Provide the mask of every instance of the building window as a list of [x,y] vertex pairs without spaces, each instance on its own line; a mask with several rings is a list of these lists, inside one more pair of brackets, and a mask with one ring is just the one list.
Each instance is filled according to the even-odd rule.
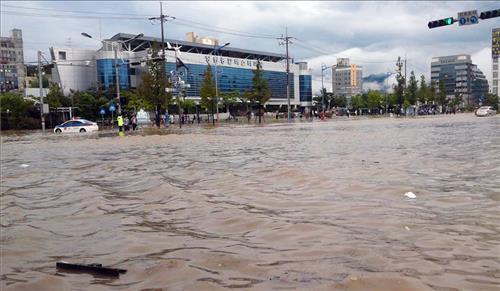
[[59,60],[66,60],[66,52],[64,51],[60,51],[58,52]]

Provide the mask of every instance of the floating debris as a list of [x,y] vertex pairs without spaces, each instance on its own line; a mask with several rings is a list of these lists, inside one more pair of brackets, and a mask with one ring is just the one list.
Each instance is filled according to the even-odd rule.
[[29,167],[29,165],[27,164],[22,164],[18,167],[25,168]]
[[56,263],[56,267],[59,269],[91,273],[102,275],[113,276],[118,277],[122,273],[126,273],[128,270],[113,268],[103,267],[102,264],[78,264],[61,261]]
[[416,198],[416,195],[412,192],[406,192],[404,195],[409,198],[414,199]]

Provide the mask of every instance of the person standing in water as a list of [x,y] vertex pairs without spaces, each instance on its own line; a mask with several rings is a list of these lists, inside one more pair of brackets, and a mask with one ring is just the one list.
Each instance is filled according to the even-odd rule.
[[119,131],[119,132],[123,132],[123,129],[124,123],[122,115],[119,115],[117,118],[118,125]]

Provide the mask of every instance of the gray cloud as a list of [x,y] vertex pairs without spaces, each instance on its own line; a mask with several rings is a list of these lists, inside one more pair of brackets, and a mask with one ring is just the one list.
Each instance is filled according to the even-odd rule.
[[[235,30],[280,36],[288,26],[289,34],[299,39],[290,47],[294,60],[308,60],[314,76],[313,88],[316,92],[320,88],[321,64],[334,64],[336,56],[349,56],[356,63],[364,67],[366,75],[394,70],[393,60],[406,54],[408,61],[408,71],[415,70],[416,74],[429,76],[431,58],[435,56],[463,53],[471,54],[474,61],[491,81],[491,28],[499,26],[499,18],[483,21],[476,25],[461,28],[457,25],[428,30],[427,21],[456,15],[459,11],[476,9],[482,11],[498,8],[498,2],[491,1],[425,2],[373,2],[369,1],[355,2],[299,2],[293,1],[259,2],[211,2],[171,1],[163,3],[165,13],[183,19]],[[25,55],[28,62],[36,59],[36,50],[47,50],[50,45],[65,45],[70,37],[72,46],[99,48],[99,43],[79,36],[84,30],[94,36],[110,37],[118,32],[139,33],[155,36],[160,36],[160,26],[151,24],[144,15],[144,20],[107,19],[104,14],[102,20],[54,17],[31,17],[2,14],[2,35],[6,35],[9,29],[15,27],[23,29],[26,50]],[[19,9],[3,7],[9,5],[54,9],[103,12],[154,15],[159,15],[159,2],[85,2],[81,1],[27,2],[2,1],[2,11],[23,11]],[[166,33],[168,38],[184,39],[185,32],[191,31],[219,38],[223,42],[231,42],[231,46],[280,53],[284,53],[284,46],[279,46],[277,40],[242,37],[189,27],[174,21],[166,24]],[[39,13],[65,14],[61,12],[29,11]]]

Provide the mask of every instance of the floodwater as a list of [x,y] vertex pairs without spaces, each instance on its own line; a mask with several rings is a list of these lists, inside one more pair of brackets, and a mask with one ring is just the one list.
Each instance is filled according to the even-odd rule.
[[[406,119],[345,119],[287,124],[249,125],[229,125],[216,128],[190,127],[161,134],[119,136],[105,135],[6,135],[2,138],[1,161],[1,290],[115,290],[120,289],[211,290],[224,288],[322,290],[500,290],[500,116],[479,119],[470,114],[461,115]],[[55,270],[55,262],[60,260],[81,263],[99,263],[129,270],[118,279]],[[416,194],[415,200],[403,195],[410,191]]]

